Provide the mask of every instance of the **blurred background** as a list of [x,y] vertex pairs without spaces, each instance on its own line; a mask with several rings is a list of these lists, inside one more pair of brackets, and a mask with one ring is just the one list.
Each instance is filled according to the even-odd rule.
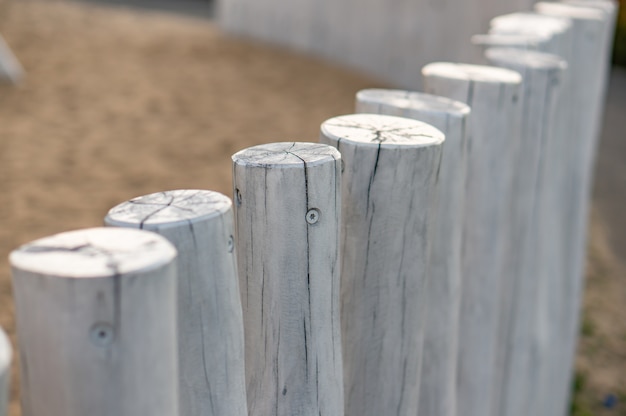
[[[0,32],[25,69],[26,76],[18,85],[0,84],[0,324],[16,342],[8,254],[13,248],[36,238],[67,230],[101,225],[107,209],[132,197],[168,189],[189,188],[213,189],[231,196],[231,155],[242,148],[271,141],[317,141],[319,126],[326,118],[353,112],[354,94],[364,88],[393,86],[374,72],[363,73],[305,53],[222,34],[214,19],[217,7],[214,0],[0,0]],[[590,236],[587,288],[571,415],[626,415],[626,220],[623,214],[626,200],[626,83],[626,63],[626,0],[620,0],[622,5],[618,26],[600,150],[597,162]],[[15,363],[10,416],[19,416],[17,361]],[[494,10],[494,14],[517,10]]]

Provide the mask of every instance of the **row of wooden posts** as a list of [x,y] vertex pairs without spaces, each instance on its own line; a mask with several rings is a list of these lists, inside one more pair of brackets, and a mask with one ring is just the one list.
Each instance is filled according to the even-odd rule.
[[[26,416],[172,415],[329,416],[484,416],[565,416],[579,321],[589,194],[616,4],[607,0],[583,0],[564,3],[537,3],[535,13],[518,13],[494,18],[489,34],[475,37],[473,42],[486,46],[487,66],[433,62],[422,69],[426,93],[391,90],[362,90],[356,96],[356,114],[333,118],[322,123],[319,143],[287,142],[250,147],[233,155],[233,199],[205,190],[175,190],[135,198],[110,209],[103,228],[74,231],[44,238],[16,249],[11,255],[21,366],[22,413]],[[0,333],[0,415],[4,415],[10,360],[9,344]]]

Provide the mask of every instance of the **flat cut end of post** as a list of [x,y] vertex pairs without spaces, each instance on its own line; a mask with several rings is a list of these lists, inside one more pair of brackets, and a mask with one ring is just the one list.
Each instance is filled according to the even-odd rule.
[[520,84],[522,81],[521,75],[514,71],[502,68],[487,66],[468,64],[444,62],[437,62],[426,65],[422,70],[423,77],[442,77],[468,81],[492,83],[515,84]]
[[137,197],[113,207],[108,213],[105,219],[105,224],[111,226],[142,228],[150,226],[174,226],[182,222],[204,220],[222,215],[232,208],[231,199],[220,193],[207,190],[171,190]]
[[604,17],[604,12],[598,8],[586,7],[578,5],[568,4],[567,3],[537,2],[534,7],[537,12],[542,14],[566,17],[571,19],[594,20],[602,21]]
[[545,15],[537,13],[525,12],[521,12],[503,15],[496,17],[490,21],[490,33],[505,33],[528,34],[537,34],[549,37],[563,33],[570,29],[571,23],[568,19],[561,17]]
[[528,51],[511,48],[490,48],[485,51],[485,55],[491,62],[508,63],[515,65],[528,67],[533,69],[554,70],[554,69],[565,70],[567,67],[567,62],[557,55],[533,51]]
[[171,262],[176,256],[176,248],[164,238],[152,232],[127,228],[92,228],[62,233],[40,239],[20,247],[10,254],[10,263],[14,269],[50,276],[66,278],[90,278],[111,277],[123,274],[149,271],[163,266]]
[[0,328],[0,374],[4,370],[8,370],[10,367],[11,359],[12,355],[11,350],[11,345],[8,338],[2,328]]
[[470,112],[470,107],[464,103],[444,97],[430,94],[402,90],[384,89],[367,89],[357,92],[357,101],[383,107],[388,106],[390,107],[434,113],[444,113],[449,114],[454,117],[463,118],[467,116]]
[[300,168],[305,164],[308,166],[313,166],[331,162],[334,163],[342,158],[340,154],[335,148],[324,144],[301,142],[279,142],[250,147],[235,153],[232,157],[233,162],[238,165],[247,166],[253,166],[269,168]]
[[330,140],[336,142],[351,142],[355,144],[394,148],[401,147],[424,147],[443,144],[445,136],[441,131],[428,124],[408,118],[374,114],[352,114],[329,119],[321,125],[321,134]]

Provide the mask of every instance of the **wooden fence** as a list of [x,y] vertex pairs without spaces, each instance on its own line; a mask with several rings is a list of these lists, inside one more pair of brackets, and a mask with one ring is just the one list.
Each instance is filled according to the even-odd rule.
[[[616,8],[610,0],[537,3],[535,13],[517,13],[494,18],[488,33],[471,38],[477,48],[484,48],[484,65],[435,62],[422,68],[424,92],[372,89],[357,93],[355,114],[339,116],[322,122],[319,143],[282,142],[247,148],[233,155],[233,199],[207,190],[177,190],[137,197],[112,208],[104,220],[106,227],[64,233],[26,244],[11,254],[21,366],[22,409],[25,416],[139,415],[406,416],[551,416],[566,415],[580,315],[589,196]],[[10,358],[9,344],[0,332],[0,416],[5,414]]]

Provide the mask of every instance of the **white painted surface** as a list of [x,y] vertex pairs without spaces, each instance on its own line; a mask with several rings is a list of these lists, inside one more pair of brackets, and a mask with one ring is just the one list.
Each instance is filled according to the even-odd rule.
[[557,106],[561,105],[560,96],[566,63],[556,55],[513,49],[493,48],[486,51],[487,60],[494,65],[517,71],[523,76],[521,134],[519,153],[514,166],[517,173],[514,178],[509,212],[511,248],[506,268],[514,273],[514,280],[510,292],[503,294],[500,317],[500,341],[504,346],[500,369],[501,400],[495,403],[494,415],[524,416],[530,414],[530,406],[533,400],[532,389],[539,381],[537,376],[540,372],[539,363],[534,357],[538,354],[545,354],[546,348],[536,339],[535,318],[540,296],[541,279],[546,278],[536,261],[542,256],[537,251],[545,237],[543,233],[540,208],[546,208],[543,200],[546,191],[554,191],[549,182],[553,180],[553,161],[559,158],[559,143],[555,136]]
[[8,411],[9,394],[9,390],[11,371],[11,364],[12,352],[10,343],[4,331],[0,327],[0,416],[6,416]]
[[507,69],[463,64],[433,63],[423,68],[425,91],[467,103],[472,109],[470,127],[471,149],[469,154],[464,219],[463,256],[462,263],[463,277],[459,342],[458,403],[459,414],[466,416],[482,416],[489,415],[500,386],[496,386],[499,360],[504,348],[499,343],[499,317],[502,295],[512,283],[513,273],[505,268],[504,259],[509,249],[508,202],[511,198],[514,161],[519,149],[519,122],[521,106],[521,77],[519,73]]
[[111,209],[105,219],[105,225],[110,226],[140,228],[158,233],[169,240],[178,250],[177,268],[178,282],[178,325],[180,416],[247,416],[245,382],[243,322],[234,249],[234,223],[231,200],[220,193],[204,190],[175,190],[142,196],[123,203]]
[[428,256],[434,224],[433,202],[438,182],[443,134],[432,126],[405,118],[370,114],[359,114],[333,118],[322,123],[320,141],[334,145],[341,153],[344,161],[342,211],[341,318],[344,360],[345,416],[416,415],[418,408],[420,366],[425,322],[425,303]]
[[24,72],[19,62],[0,34],[0,81],[7,81],[16,84],[23,78]]
[[432,61],[450,60],[473,61],[478,55],[477,51],[467,47],[468,39],[474,34],[484,31],[490,19],[500,14],[530,9],[535,0],[472,0],[460,2],[444,2],[397,0],[301,0],[288,2],[276,0],[219,0],[218,5],[218,22],[226,32],[282,45],[327,59],[368,73],[396,86],[415,89],[421,88],[421,80],[415,75],[417,69]]
[[176,301],[175,248],[162,237],[145,231],[107,228],[95,228],[64,233],[34,241],[13,251],[10,256],[12,268],[21,368],[22,414],[30,416],[127,416],[146,415],[169,416],[178,414],[176,326]]
[[331,416],[343,414],[343,391],[339,295],[340,291],[338,234],[340,218],[341,186],[341,156],[333,147],[319,144],[290,142],[269,144],[248,148],[233,155],[236,216],[236,237],[241,295],[244,317],[248,407],[250,416]]
[[419,415],[456,416],[456,384],[459,319],[461,300],[461,249],[467,156],[469,143],[467,131],[470,108],[463,103],[445,98],[422,93],[397,90],[370,89],[359,91],[357,97],[356,111],[362,113],[373,113],[399,116],[414,119],[432,125],[444,133],[445,139],[443,145],[439,179],[438,197],[435,203],[437,218],[432,239],[428,281],[426,288],[426,319],[423,356],[420,374]]

